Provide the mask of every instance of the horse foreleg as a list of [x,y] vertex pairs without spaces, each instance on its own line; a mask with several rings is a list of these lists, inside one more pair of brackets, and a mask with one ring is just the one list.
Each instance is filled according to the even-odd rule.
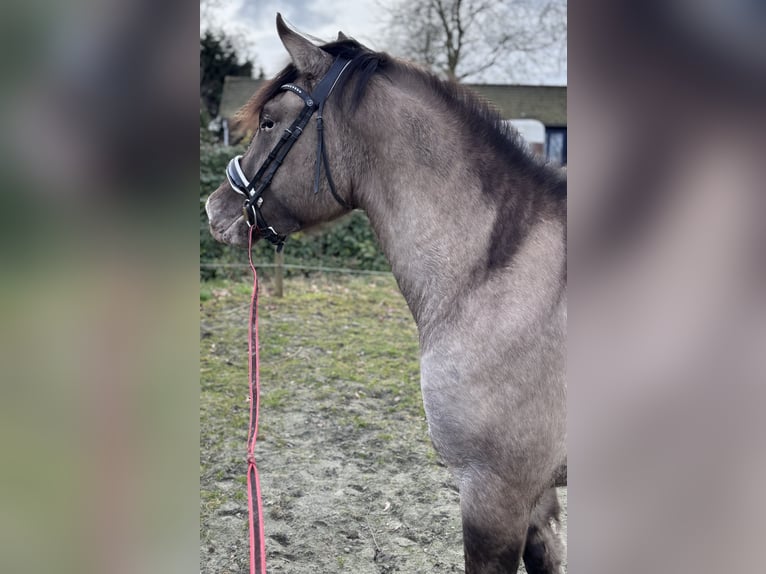
[[554,527],[559,524],[560,506],[555,488],[548,488],[537,503],[531,515],[523,557],[528,574],[560,574],[564,553],[564,548],[560,538]]
[[509,495],[501,480],[479,478],[461,485],[461,506],[466,574],[516,574],[522,557],[530,516],[529,508]]

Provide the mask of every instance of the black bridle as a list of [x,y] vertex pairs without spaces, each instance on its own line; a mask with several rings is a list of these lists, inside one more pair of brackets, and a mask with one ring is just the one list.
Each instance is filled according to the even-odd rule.
[[243,214],[249,227],[255,226],[260,235],[277,247],[280,252],[287,237],[278,233],[266,222],[261,211],[264,200],[262,196],[290,150],[302,133],[312,115],[317,111],[317,152],[314,191],[315,195],[319,190],[322,164],[323,165],[331,193],[337,202],[346,209],[352,208],[337,192],[331,175],[323,141],[323,112],[324,106],[333,89],[351,61],[338,57],[310,95],[296,84],[285,84],[279,89],[294,93],[303,99],[305,106],[293,123],[287,128],[253,178],[249,182],[242,169],[241,162],[242,156],[237,156],[231,159],[226,169],[227,178],[233,190],[246,198],[243,207]]

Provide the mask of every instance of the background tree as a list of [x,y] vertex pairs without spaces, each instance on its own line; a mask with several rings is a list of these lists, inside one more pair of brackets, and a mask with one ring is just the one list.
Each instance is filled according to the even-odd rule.
[[387,9],[386,36],[391,51],[425,65],[441,75],[459,81],[518,81],[541,83],[539,78],[561,76],[566,60],[566,0],[424,0],[420,2],[398,0]]
[[211,118],[217,117],[221,100],[222,90],[225,76],[251,76],[253,71],[253,62],[249,60],[242,61],[230,39],[221,32],[206,30],[200,37],[200,93],[201,101]]

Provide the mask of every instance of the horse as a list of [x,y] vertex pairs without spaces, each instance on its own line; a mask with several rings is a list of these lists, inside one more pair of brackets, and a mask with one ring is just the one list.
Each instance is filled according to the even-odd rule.
[[516,573],[522,559],[529,574],[560,573],[565,550],[556,530],[560,509],[554,485],[558,470],[566,465],[566,180],[564,172],[531,155],[517,135],[488,104],[463,86],[442,80],[422,68],[369,49],[342,34],[336,40],[319,46],[288,27],[277,13],[276,29],[291,62],[250,99],[239,113],[244,127],[255,134],[245,154],[232,159],[226,171],[227,178],[205,203],[212,235],[220,242],[247,248],[251,226],[255,240],[266,239],[281,249],[288,234],[336,219],[356,208],[365,211],[418,327],[421,389],[431,442],[455,479],[459,492],[465,565],[467,574]]

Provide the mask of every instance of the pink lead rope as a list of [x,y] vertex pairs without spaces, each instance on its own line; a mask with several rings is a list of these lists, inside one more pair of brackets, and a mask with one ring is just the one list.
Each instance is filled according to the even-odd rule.
[[249,236],[248,255],[253,277],[253,286],[251,299],[248,338],[249,359],[248,368],[250,411],[247,460],[248,464],[247,479],[249,519],[250,574],[266,574],[265,542],[263,524],[263,515],[261,491],[255,458],[255,449],[257,437],[260,387],[259,372],[258,308],[258,288],[257,275],[252,256],[252,245],[255,226],[251,226]]

